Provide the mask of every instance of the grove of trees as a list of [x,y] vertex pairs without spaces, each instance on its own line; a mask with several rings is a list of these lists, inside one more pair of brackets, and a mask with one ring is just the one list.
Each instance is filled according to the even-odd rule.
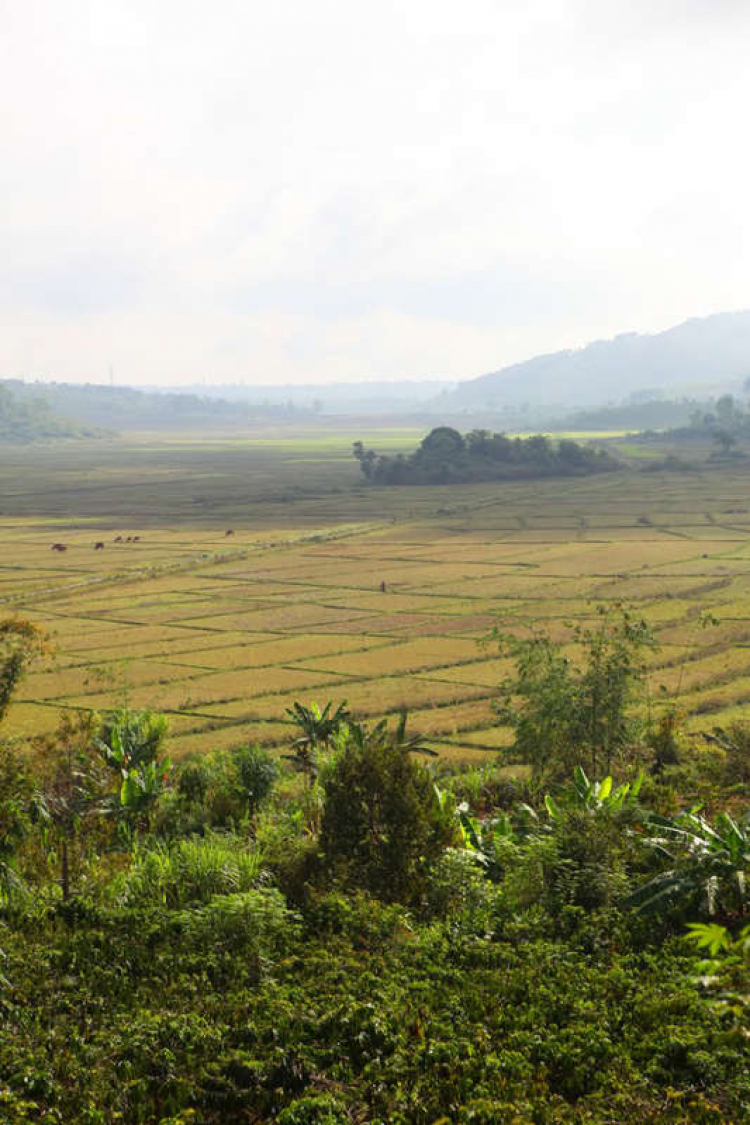
[[510,438],[505,435],[482,430],[475,430],[464,436],[450,426],[440,426],[431,431],[412,455],[379,455],[359,442],[354,442],[353,451],[367,480],[375,484],[406,485],[445,484],[477,481],[522,479],[552,476],[576,476],[616,470],[620,465],[606,450],[567,439],[554,441],[542,435],[525,438]]

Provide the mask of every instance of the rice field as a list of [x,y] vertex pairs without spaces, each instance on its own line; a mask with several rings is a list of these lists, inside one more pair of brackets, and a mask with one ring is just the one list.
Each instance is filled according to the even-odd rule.
[[[434,749],[455,761],[475,762],[503,748],[509,734],[498,726],[491,706],[498,682],[511,670],[496,644],[481,642],[495,629],[516,635],[545,624],[560,643],[570,643],[572,626],[592,620],[598,604],[628,603],[653,623],[661,646],[650,659],[653,694],[678,698],[694,731],[750,715],[750,519],[746,469],[741,465],[680,474],[625,472],[598,478],[418,489],[365,490],[342,442],[198,443],[157,443],[107,452],[103,474],[96,476],[85,449],[42,456],[23,451],[1,454],[0,616],[18,612],[45,626],[55,650],[24,679],[3,726],[3,735],[25,737],[54,730],[60,711],[107,709],[122,702],[164,710],[170,718],[173,756],[254,742],[281,747],[292,730],[285,711],[296,701],[346,700],[357,715],[371,720],[409,707],[412,727],[425,733]],[[702,624],[708,610],[716,623]]]

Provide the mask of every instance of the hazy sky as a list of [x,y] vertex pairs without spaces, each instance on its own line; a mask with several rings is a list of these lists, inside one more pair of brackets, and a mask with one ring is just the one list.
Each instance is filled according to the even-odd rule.
[[537,353],[628,330],[657,330],[690,316],[750,306],[750,0],[59,0],[0,0],[0,374],[106,381],[110,363],[119,382],[317,382],[377,378],[470,377]]

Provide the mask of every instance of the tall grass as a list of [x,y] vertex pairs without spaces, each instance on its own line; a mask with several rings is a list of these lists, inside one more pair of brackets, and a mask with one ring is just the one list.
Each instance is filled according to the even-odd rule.
[[159,842],[135,853],[130,869],[117,883],[115,897],[121,905],[138,906],[162,904],[170,908],[179,908],[191,904],[206,904],[216,895],[234,894],[248,891],[258,883],[262,859],[259,850],[247,846],[242,840],[217,833],[209,833],[202,837],[193,837],[170,843]]

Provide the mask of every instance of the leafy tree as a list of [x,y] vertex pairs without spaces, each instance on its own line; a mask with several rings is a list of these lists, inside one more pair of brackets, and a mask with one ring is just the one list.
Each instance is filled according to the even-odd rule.
[[360,440],[353,443],[353,452],[355,457],[360,463],[360,468],[364,475],[368,480],[372,477],[376,460],[378,455],[372,450],[366,450]]
[[27,765],[11,747],[0,745],[0,907],[7,905],[17,893],[23,891],[23,883],[17,871],[16,852],[30,829],[29,811],[32,799],[33,783]]
[[387,901],[412,901],[420,896],[428,867],[445,848],[458,840],[458,826],[451,802],[440,801],[430,773],[410,757],[410,751],[418,747],[405,738],[403,720],[394,734],[382,723],[370,731],[359,724],[350,724],[327,777],[320,840],[321,848],[329,864],[344,881],[368,890]]
[[279,769],[275,760],[264,750],[257,746],[249,746],[236,749],[232,754],[232,761],[236,772],[237,786],[245,801],[248,812],[252,815],[268,796],[279,774]]
[[28,666],[34,658],[48,650],[47,637],[43,630],[29,620],[13,617],[0,621],[0,722],[6,714],[14,691]]
[[712,436],[722,455],[725,456],[729,454],[733,446],[737,444],[737,438],[726,429],[716,429]]
[[63,713],[59,726],[46,750],[46,758],[49,764],[46,777],[34,803],[34,815],[46,827],[49,860],[59,859],[60,880],[63,902],[68,903],[72,892],[75,861],[79,856],[82,835],[94,820],[100,820],[112,811],[111,786],[109,777],[94,746],[95,717],[90,714],[71,715]]
[[500,719],[514,730],[514,742],[509,752],[518,760],[530,764],[534,776],[568,774],[585,759],[594,774],[604,769],[609,773],[615,758],[636,735],[638,726],[630,711],[644,682],[645,668],[641,655],[643,648],[654,646],[654,638],[646,622],[621,608],[614,613],[600,606],[596,627],[575,629],[572,635],[583,651],[580,666],[576,667],[543,630],[523,639],[493,633],[503,652],[515,659],[516,671],[501,683],[495,708]]

